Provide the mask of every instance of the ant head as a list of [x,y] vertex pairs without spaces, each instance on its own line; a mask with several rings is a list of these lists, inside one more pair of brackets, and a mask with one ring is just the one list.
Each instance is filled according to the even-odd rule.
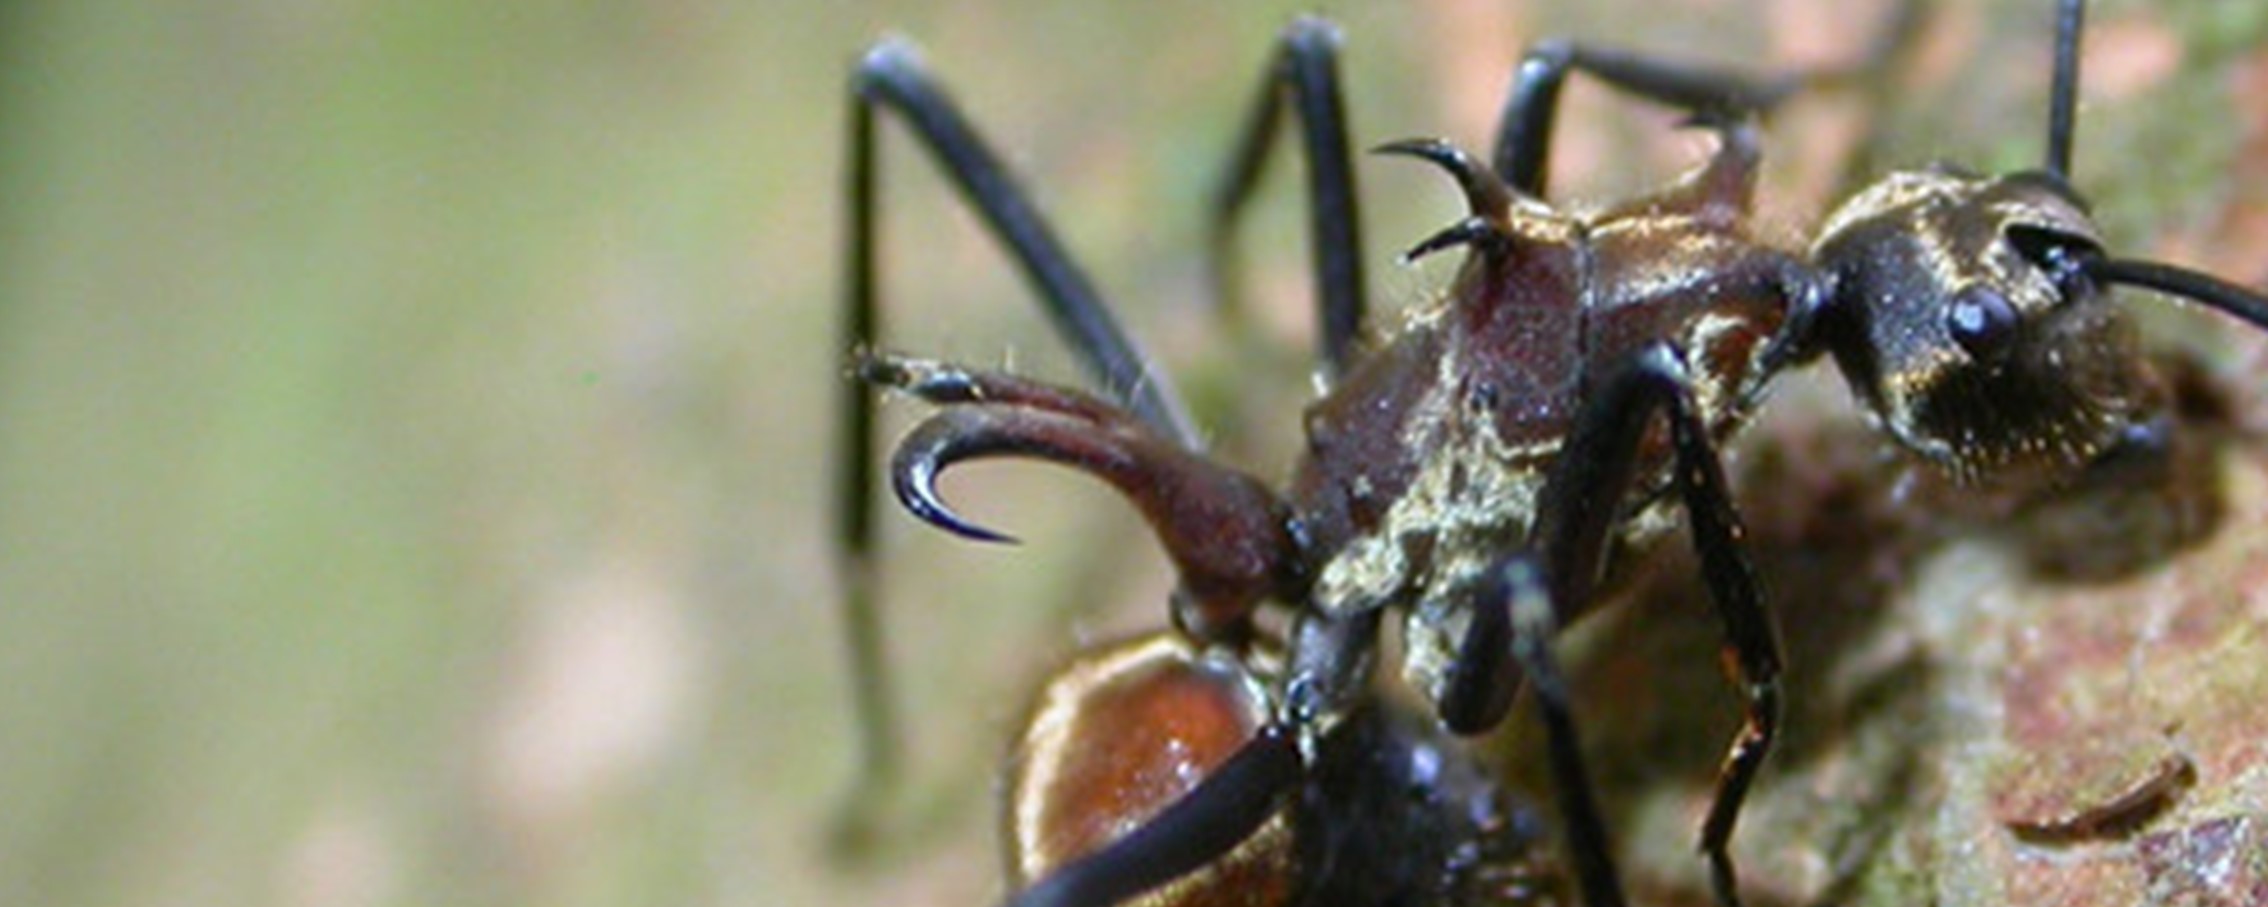
[[2058,474],[2098,457],[2152,406],[2152,384],[2139,361],[2133,330],[2089,274],[2088,263],[2101,258],[2100,243],[2084,203],[2056,176],[2037,172],[1985,178],[1941,168],[1894,175],[1853,198],[1831,217],[1814,249],[1815,260],[1830,275],[1834,290],[1819,315],[1818,338],[1886,430],[1908,449],[1962,481],[2024,472]]
[[2153,415],[2161,392],[2138,357],[2132,327],[2111,308],[2105,288],[2123,283],[2202,304],[2268,331],[2268,299],[2254,290],[2172,264],[2106,255],[2083,202],[2069,187],[2085,0],[2060,0],[2056,6],[2054,59],[2045,156],[2040,170],[1987,178],[1942,168],[1894,175],[1851,199],[1831,217],[1812,253],[1832,288],[1796,336],[1797,355],[1826,348],[1884,427],[1905,446],[1962,480],[2029,471],[2050,478],[2136,437],[2128,430]]

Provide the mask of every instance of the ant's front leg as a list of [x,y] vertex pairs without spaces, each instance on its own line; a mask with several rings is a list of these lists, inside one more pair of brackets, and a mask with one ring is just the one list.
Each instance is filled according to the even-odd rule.
[[1536,536],[1545,547],[1554,599],[1562,605],[1588,603],[1598,579],[1610,527],[1629,488],[1638,451],[1655,411],[1668,417],[1673,449],[1673,482],[1686,513],[1688,530],[1724,635],[1722,662],[1742,699],[1744,725],[1726,751],[1700,841],[1718,903],[1732,907],[1740,902],[1728,847],[1742,803],[1776,737],[1781,708],[1781,646],[1753,568],[1741,544],[1745,534],[1733,505],[1721,462],[1692,395],[1692,379],[1681,356],[1666,343],[1644,349],[1606,383],[1563,450],[1556,473],[1541,495]]
[[[1531,537],[1541,550],[1514,556],[1474,592],[1477,609],[1458,661],[1482,665],[1504,664],[1526,676],[1545,720],[1553,777],[1566,823],[1574,868],[1590,907],[1611,907],[1622,902],[1604,830],[1581,758],[1564,682],[1548,648],[1554,629],[1592,603],[1609,543],[1637,474],[1641,447],[1657,412],[1669,420],[1673,483],[1687,514],[1689,531],[1724,633],[1724,662],[1743,698],[1744,723],[1724,759],[1699,845],[1710,865],[1715,899],[1727,907],[1740,904],[1728,847],[1741,804],[1774,741],[1780,714],[1781,648],[1752,567],[1741,545],[1743,532],[1717,455],[1694,400],[1691,377],[1681,356],[1668,343],[1655,343],[1608,374],[1584,408],[1542,492]],[[1495,671],[1469,671],[1444,702],[1500,702],[1484,692],[1503,683]],[[1496,716],[1446,714],[1449,724],[1492,724]]]

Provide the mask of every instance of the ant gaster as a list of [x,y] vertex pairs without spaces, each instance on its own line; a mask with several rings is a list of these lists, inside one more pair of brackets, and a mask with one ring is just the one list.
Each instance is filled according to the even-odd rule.
[[[2268,328],[2268,299],[2195,271],[2109,255],[2069,177],[2083,0],[2060,0],[2045,162],[2038,170],[1983,176],[1944,166],[1892,174],[1849,198],[1802,253],[1765,245],[1747,231],[1759,155],[1755,119],[1808,78],[1766,79],[1559,41],[1536,46],[1518,66],[1486,165],[1442,140],[1401,141],[1377,150],[1431,162],[1455,179],[1469,213],[1407,254],[1466,251],[1449,291],[1377,345],[1364,345],[1361,254],[1332,26],[1301,19],[1280,40],[1212,213],[1216,254],[1224,251],[1286,113],[1294,116],[1308,166],[1325,393],[1305,414],[1307,445],[1286,492],[1206,457],[1164,377],[1154,372],[1019,189],[905,43],[883,42],[853,75],[848,310],[858,378],[941,407],[898,445],[890,467],[896,496],[916,517],[970,539],[1007,539],[956,515],[935,491],[936,476],[963,460],[1010,455],[1054,462],[1102,478],[1142,512],[1180,575],[1169,634],[1085,657],[1051,684],[1012,770],[1009,809],[1017,905],[1101,905],[1147,894],[1147,903],[1515,903],[1528,896],[1529,837],[1467,754],[1370,692],[1382,615],[1402,615],[1403,673],[1446,730],[1471,735],[1499,725],[1525,682],[1541,714],[1570,873],[1592,907],[1624,902],[1550,640],[1596,600],[1612,552],[1659,534],[1681,510],[1718,618],[1745,719],[1727,750],[1699,840],[1719,903],[1739,903],[1728,846],[1742,801],[1774,741],[1780,713],[1780,650],[1718,457],[1783,369],[1828,355],[1877,425],[1903,449],[1961,483],[2055,483],[2110,455],[2162,445],[2164,394],[2108,289],[2125,283],[2191,299]],[[1021,266],[1050,315],[1105,391],[1102,397],[1000,372],[876,353],[875,121],[879,109],[899,114]],[[1719,140],[1708,162],[1667,188],[1602,210],[1572,213],[1545,204],[1546,160],[1561,85],[1576,70],[1632,95],[1680,108]],[[845,544],[870,772],[887,776],[894,751],[869,587],[872,402],[857,392],[846,410]],[[1348,829],[1397,810],[1410,837],[1345,846]],[[1317,804],[1390,788],[1423,794],[1375,811]],[[1253,619],[1267,605],[1287,609],[1290,629],[1274,640]],[[1393,757],[1340,759],[1348,739]],[[1444,765],[1454,784],[1409,768]],[[1353,773],[1328,795],[1319,777]]]

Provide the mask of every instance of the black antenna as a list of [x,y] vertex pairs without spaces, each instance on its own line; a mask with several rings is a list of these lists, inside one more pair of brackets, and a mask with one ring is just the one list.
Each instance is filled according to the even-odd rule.
[[2199,272],[2160,262],[2125,259],[2094,258],[2085,261],[2082,266],[2088,276],[2103,282],[2142,287],[2177,296],[2200,303],[2268,331],[2268,298],[2251,289]]
[[2059,179],[2069,180],[2075,127],[2080,55],[2080,44],[2086,0],[2062,0],[2058,7],[2047,151],[2044,169]]

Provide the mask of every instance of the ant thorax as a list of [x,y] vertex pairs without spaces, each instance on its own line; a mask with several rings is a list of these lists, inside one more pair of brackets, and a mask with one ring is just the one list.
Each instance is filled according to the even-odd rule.
[[[1321,560],[1309,598],[1325,614],[1344,615],[1391,605],[1406,606],[1404,675],[1413,687],[1437,701],[1467,628],[1473,590],[1491,568],[1531,544],[1541,495],[1590,388],[1641,344],[1667,338],[1693,368],[1692,404],[1716,438],[1731,435],[1753,407],[1770,341],[1783,322],[1792,257],[1752,243],[1736,221],[1685,203],[1702,171],[1662,193],[1606,211],[1571,216],[1520,198],[1492,223],[1496,236],[1473,250],[1452,289],[1441,301],[1414,314],[1392,344],[1308,413],[1309,449],[1294,492]],[[1674,508],[1664,506],[1670,460],[1665,426],[1657,425],[1639,447],[1638,476],[1615,530],[1623,544],[1644,544],[1675,524]],[[1667,246],[1712,267],[1664,269],[1661,250]]]
[[1471,587],[1488,567],[1525,542],[1556,440],[1516,444],[1504,437],[1489,398],[1455,376],[1461,359],[1446,355],[1438,360],[1438,375],[1425,397],[1413,411],[1403,436],[1407,449],[1425,452],[1407,488],[1392,502],[1376,529],[1353,539],[1325,564],[1313,591],[1314,604],[1327,613],[1348,613],[1402,601],[1413,602],[1404,631],[1407,650],[1405,677],[1431,699],[1438,699],[1446,667],[1466,622],[1460,591]]

